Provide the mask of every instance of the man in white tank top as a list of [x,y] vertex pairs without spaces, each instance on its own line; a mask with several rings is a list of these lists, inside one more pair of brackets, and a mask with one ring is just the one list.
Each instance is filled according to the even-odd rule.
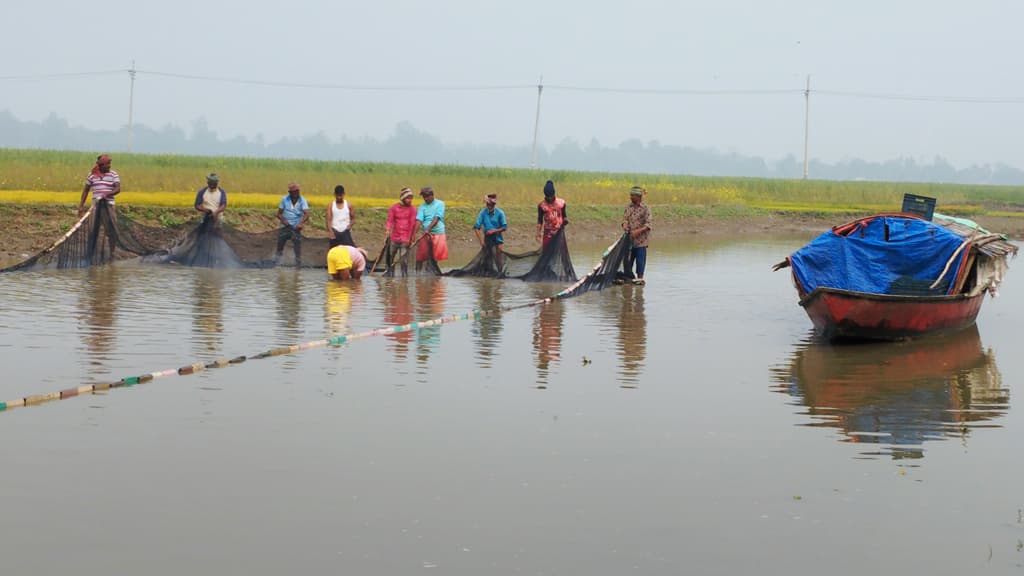
[[330,246],[343,245],[356,246],[351,233],[351,227],[354,220],[354,213],[350,204],[345,199],[345,191],[344,186],[339,184],[334,189],[335,200],[326,207],[326,227],[330,237]]

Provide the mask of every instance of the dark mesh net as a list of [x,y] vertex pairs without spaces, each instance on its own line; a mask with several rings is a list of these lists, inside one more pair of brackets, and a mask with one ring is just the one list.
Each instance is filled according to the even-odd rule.
[[[105,264],[117,259],[136,258],[144,262],[171,263],[200,267],[257,267],[290,266],[324,267],[330,244],[328,238],[307,238],[298,231],[286,228],[256,233],[243,232],[226,224],[217,225],[205,216],[184,233],[167,228],[143,226],[124,214],[117,214],[112,206],[102,201],[96,203],[68,232],[46,249],[22,262],[4,269],[0,272],[41,268],[78,268]],[[578,281],[571,261],[563,227],[541,249],[525,253],[498,252],[496,245],[487,242],[468,264],[443,274],[435,257],[434,237],[427,234],[411,245],[403,245],[387,241],[375,260],[366,264],[370,273],[382,273],[386,276],[465,276],[520,279],[532,282],[573,282],[555,297],[567,297],[605,288],[624,277],[622,269],[631,248],[629,236],[624,234],[603,253],[601,260],[589,274]]]
[[81,268],[105,264],[119,258],[145,256],[156,252],[158,244],[150,244],[140,239],[139,231],[146,227],[136,224],[127,217],[116,213],[114,207],[105,201],[98,201],[69,230],[50,246],[22,262],[0,270],[0,272],[49,268]]
[[102,201],[95,204],[71,229],[49,247],[24,261],[0,270],[0,272],[47,268],[79,268],[106,264],[116,259],[135,258],[146,263],[173,263],[199,267],[254,267],[291,266],[324,267],[329,244],[328,238],[307,238],[299,231],[287,228],[255,233],[241,231],[226,224],[219,226],[205,216],[183,233],[178,229],[145,226],[136,222],[124,213],[117,213],[112,205]]
[[474,258],[463,267],[446,272],[445,275],[458,277],[465,276],[520,279],[533,282],[573,282],[577,280],[568,249],[563,227],[540,249],[524,253],[511,253],[500,249],[488,239]]
[[615,242],[605,250],[600,260],[588,274],[554,296],[558,298],[570,297],[594,290],[601,290],[613,284],[621,283],[625,276],[624,265],[632,247],[631,239],[627,233],[623,233]]
[[199,267],[260,268],[283,266],[324,268],[330,244],[329,238],[312,238],[304,236],[301,231],[285,227],[263,232],[244,232],[225,223],[218,226],[213,220],[205,217],[187,233],[178,239],[171,247],[157,255],[144,258],[150,262],[170,262]]
[[[416,275],[421,276],[441,276],[442,272],[436,259],[432,235],[425,235],[416,242],[407,245],[403,243],[392,243],[389,239],[386,243],[383,253],[384,262],[383,264],[384,276],[388,277]],[[417,260],[418,251],[423,259]],[[421,250],[419,244],[424,244],[425,248]]]
[[565,229],[563,225],[541,250],[537,252],[531,266],[523,274],[512,274],[512,276],[531,282],[575,282],[577,278],[571,260],[565,236]]
[[185,266],[239,268],[253,265],[242,260],[224,239],[222,230],[211,217],[205,216],[200,223],[185,234],[167,249],[155,254],[145,257],[143,261],[152,262],[177,263]]

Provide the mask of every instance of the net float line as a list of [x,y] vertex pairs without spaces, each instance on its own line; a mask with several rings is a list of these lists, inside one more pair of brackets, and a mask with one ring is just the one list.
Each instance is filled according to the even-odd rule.
[[601,260],[590,273],[572,285],[551,296],[516,305],[502,306],[489,310],[476,310],[469,312],[444,316],[424,321],[378,328],[354,334],[339,335],[298,344],[274,348],[254,355],[218,359],[207,362],[195,362],[176,368],[161,370],[122,378],[116,381],[83,385],[62,390],[27,396],[7,401],[0,401],[0,412],[22,407],[33,406],[83,395],[147,383],[160,378],[191,375],[210,369],[222,368],[243,363],[249,360],[261,359],[290,354],[305,350],[331,345],[339,345],[352,341],[382,335],[403,333],[462,320],[471,320],[544,304],[570,296],[599,270],[608,254],[618,245],[621,238],[603,252]]

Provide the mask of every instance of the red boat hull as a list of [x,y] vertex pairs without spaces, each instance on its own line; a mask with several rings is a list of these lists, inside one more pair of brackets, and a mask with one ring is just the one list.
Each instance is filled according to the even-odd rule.
[[985,293],[972,296],[962,294],[943,296],[899,296],[867,293],[829,288],[818,288],[801,299],[800,304],[806,311],[820,337],[835,339],[896,340],[933,332],[960,330],[973,324],[979,312]]

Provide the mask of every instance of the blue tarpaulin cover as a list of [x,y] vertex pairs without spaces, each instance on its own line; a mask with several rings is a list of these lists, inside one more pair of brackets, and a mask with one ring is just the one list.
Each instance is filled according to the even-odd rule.
[[819,286],[879,294],[947,294],[953,289],[953,281],[969,250],[962,250],[934,290],[928,287],[936,280],[950,258],[965,239],[940,225],[920,219],[894,215],[887,215],[868,218],[824,232],[790,256],[790,262],[795,278],[807,294]]

